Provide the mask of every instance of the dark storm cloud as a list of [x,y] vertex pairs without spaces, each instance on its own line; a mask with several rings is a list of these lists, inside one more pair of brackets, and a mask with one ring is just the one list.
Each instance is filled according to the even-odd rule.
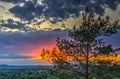
[[22,6],[18,5],[17,5],[14,7],[10,9],[10,12],[14,14],[16,16],[22,19],[26,20],[30,20],[34,19],[34,18],[39,16],[42,15],[42,14],[44,7],[38,4],[37,3],[35,0],[31,1],[24,1],[26,2],[20,4],[24,4]]
[[37,1],[31,0],[29,1],[24,2],[24,5],[23,6],[17,5],[14,7],[10,9],[10,12],[14,14],[16,16],[25,20],[31,20],[38,16],[42,16],[46,18],[44,19],[48,19],[52,22],[53,22],[55,21],[50,19],[50,18],[54,18],[55,20],[59,20],[55,18],[63,19],[67,18],[71,15],[68,14],[76,14],[74,15],[79,16],[79,10],[82,10],[82,7],[78,6],[78,4],[72,0],[66,1],[68,0],[50,0],[46,1],[48,0],[43,0],[42,3],[43,4],[39,4]]
[[67,33],[66,31],[58,30],[54,30],[50,31],[37,31],[25,33],[16,32],[12,33],[14,32],[0,32],[0,54],[1,54],[0,58],[3,58],[1,57],[6,58],[4,57],[13,58],[11,57],[16,58],[28,58],[30,57],[25,55],[29,55],[27,54],[31,55],[31,51],[36,50],[36,48],[40,47],[39,48],[39,53],[41,50],[41,48],[42,50],[44,46],[48,46],[53,44],[58,36],[62,37],[66,37]]
[[[13,32],[15,33],[9,32],[1,32],[0,35],[0,44],[3,44],[10,45],[8,44],[13,45],[22,45],[22,43],[25,44],[32,44],[37,43],[38,45],[40,41],[40,44],[44,43],[44,41],[48,41],[48,42],[53,40],[54,39],[55,40],[57,36],[64,36],[62,37],[66,36],[66,31],[67,30],[63,31],[59,29],[54,29],[56,30],[46,31],[42,31],[42,30],[30,32],[23,33],[19,32]],[[51,39],[46,39],[49,38]]]
[[24,31],[29,31],[33,29],[31,29],[27,26],[25,26],[27,25],[23,23],[18,21],[14,21],[13,19],[7,19],[7,21],[1,20],[0,21],[0,27],[3,28],[1,27],[6,27],[12,29],[16,29]]
[[0,0],[1,1],[10,3],[8,2],[13,3],[16,4],[14,3],[24,2],[26,0]]
[[[80,15],[80,11],[84,10],[87,6],[89,8],[92,13],[104,14],[105,8],[109,7],[110,8],[113,10],[117,10],[116,9],[120,2],[120,0],[68,0],[70,1],[66,0],[42,0],[42,2],[40,5],[37,0],[27,0],[29,1],[24,1],[24,4],[22,6],[18,5],[15,6],[9,10],[12,13],[16,16],[22,19],[27,20],[31,20],[35,18],[36,17],[41,16],[45,17],[45,19],[49,20],[54,23],[56,23],[56,21],[60,21],[64,19],[69,18],[71,14],[74,14],[75,16],[76,17]],[[52,20],[50,19],[53,18]]]

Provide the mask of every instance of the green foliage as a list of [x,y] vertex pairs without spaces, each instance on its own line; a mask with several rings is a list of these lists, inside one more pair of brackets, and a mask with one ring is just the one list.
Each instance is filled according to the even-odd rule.
[[[53,68],[50,69],[52,70],[40,70],[34,69],[36,70],[32,69],[21,69],[23,70],[19,69],[14,70],[10,69],[1,69],[0,72],[0,79],[84,79],[82,76],[77,73],[69,71],[70,70],[65,70]],[[115,65],[117,66],[111,66],[104,68],[105,67],[101,68],[101,70],[92,71],[90,74],[90,79],[120,79],[120,72],[119,74],[120,70],[120,65]]]
[[120,72],[119,74],[120,70],[120,65],[115,65],[117,66],[111,66],[105,67],[101,67],[101,70],[92,71],[91,75],[91,79],[120,79]]
[[83,77],[78,74],[79,73],[72,72],[68,70],[57,69],[53,69],[49,72],[51,72],[51,75],[53,75],[59,78],[60,79],[81,79]]
[[[115,66],[103,67],[102,66],[100,71],[98,66],[97,69],[91,72],[90,75],[90,79],[120,79],[120,72],[119,74],[120,70],[120,65],[117,65]],[[59,78],[60,79],[86,79],[77,73],[73,72],[72,72],[68,70],[57,69],[56,71],[56,68],[52,69],[51,71],[49,71],[51,75],[53,75]]]
[[40,70],[34,69],[36,70],[32,69],[21,69],[23,70],[19,69],[12,69],[14,70],[10,69],[4,69],[6,70],[2,69],[0,71],[0,79],[59,79],[57,77],[50,75],[50,73],[46,70]]

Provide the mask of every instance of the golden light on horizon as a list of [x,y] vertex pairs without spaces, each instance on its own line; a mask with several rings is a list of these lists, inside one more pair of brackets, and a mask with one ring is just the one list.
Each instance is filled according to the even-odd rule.
[[[52,49],[54,50],[44,50],[41,55],[36,58],[49,61],[62,59],[65,60],[70,60],[75,58],[76,56],[79,60],[83,60],[87,59],[83,56],[77,55],[71,55],[71,56],[65,53],[61,53],[60,51],[56,50]],[[103,61],[107,61],[116,62],[120,62],[120,54],[116,54],[118,55],[101,55],[93,56],[89,56],[89,60],[92,61],[100,61],[98,60]]]

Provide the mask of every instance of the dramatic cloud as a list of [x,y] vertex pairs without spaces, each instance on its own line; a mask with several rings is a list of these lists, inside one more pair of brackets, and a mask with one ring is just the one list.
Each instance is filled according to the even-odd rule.
[[32,57],[39,56],[42,49],[45,48],[50,48],[55,46],[55,42],[57,37],[59,36],[62,37],[66,37],[67,33],[66,31],[58,30],[53,30],[51,31],[42,31],[30,32],[26,33],[14,32],[0,32],[0,54],[3,54],[1,55],[2,57],[0,58],[13,58],[11,57],[16,58],[28,58]]
[[[33,58],[40,55],[40,53],[43,48],[47,49],[51,49],[51,48],[55,47],[56,42],[55,42],[57,37],[67,38],[67,30],[61,31],[63,30],[55,29],[57,30],[45,31],[37,31],[24,33],[16,32],[0,32],[0,58],[13,59]],[[108,42],[114,46],[115,47],[119,47],[120,43],[120,42],[115,42],[120,40],[119,33],[120,35],[120,31],[119,30],[118,34],[116,34],[110,37],[105,38],[106,43],[108,43]]]
[[51,22],[55,23],[56,21],[60,21],[64,19],[68,18],[72,16],[76,17],[80,15],[80,11],[84,10],[87,6],[90,9],[91,13],[95,13],[104,14],[105,8],[111,8],[112,10],[116,10],[116,9],[120,2],[120,0],[68,0],[70,1],[66,0],[37,0],[39,1],[35,0],[27,0],[23,2],[18,5],[15,6],[9,10],[12,13],[16,16],[22,19],[27,20],[32,20],[36,17],[41,16],[41,17],[51,21]]
[[16,4],[14,3],[24,2],[26,0],[0,0],[0,1],[13,3]]
[[42,14],[44,7],[36,3],[38,2],[35,0],[31,1],[25,1],[25,2],[15,6],[16,7],[11,8],[10,11],[12,13],[16,16],[22,19],[26,20],[30,20],[34,19],[34,18],[39,16],[42,15]]
[[31,29],[23,23],[18,21],[14,21],[13,19],[8,19],[7,21],[1,20],[0,22],[0,26],[1,30],[3,28],[8,28],[12,30],[13,29],[17,29],[23,31],[30,31]]

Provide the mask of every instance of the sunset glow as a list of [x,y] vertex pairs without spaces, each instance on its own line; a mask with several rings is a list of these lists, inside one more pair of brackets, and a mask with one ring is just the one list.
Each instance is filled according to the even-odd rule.
[[[88,0],[87,4],[84,0],[82,5],[75,2],[79,0],[69,0],[71,1],[63,0],[36,0],[0,0],[0,60],[0,64],[25,64],[30,64],[31,60],[32,60],[32,64],[44,64],[44,63],[41,56],[40,56],[43,49],[47,49],[52,50],[55,46],[56,48],[56,41],[57,37],[63,38],[67,38],[68,36],[68,31],[72,29],[74,25],[75,26],[78,27],[82,24],[81,18],[82,20],[81,13],[84,11],[86,6],[88,5],[93,13],[93,14],[97,15],[98,14],[107,15],[111,16],[110,20],[119,19],[120,19],[120,9],[120,5],[118,4],[111,6],[106,0],[101,2],[102,1],[96,0],[96,1],[101,4],[96,5],[93,1]],[[112,44],[114,48],[120,47],[120,41],[119,43],[120,37],[120,31],[117,31],[119,32],[114,35],[110,37],[102,37],[106,40],[104,40],[108,45],[108,43]],[[56,53],[59,57],[63,57],[63,59],[69,59],[72,57],[65,57],[68,55],[60,53]],[[120,55],[119,55],[115,58],[110,56],[109,59],[113,58],[116,62],[120,61]],[[45,60],[51,60],[52,54],[45,56]],[[108,60],[103,56],[98,57],[102,60]],[[100,10],[102,11],[98,11],[98,7]],[[22,62],[18,62],[16,61],[21,61],[22,59]],[[116,52],[119,54],[120,51]],[[95,58],[91,59],[93,58],[89,59],[92,60]]]
[[[85,57],[83,56],[74,55],[74,56],[67,55],[66,53],[63,53],[57,50],[56,51],[52,50],[46,50],[45,53],[41,53],[44,54],[36,58],[41,59],[42,59],[50,61],[54,61],[53,60],[55,61],[61,59],[66,60],[70,60],[75,58],[75,57],[79,59],[80,60],[85,60]],[[89,56],[89,60],[92,61],[107,61],[116,62],[120,62],[120,54],[116,55],[103,55],[93,56]]]

